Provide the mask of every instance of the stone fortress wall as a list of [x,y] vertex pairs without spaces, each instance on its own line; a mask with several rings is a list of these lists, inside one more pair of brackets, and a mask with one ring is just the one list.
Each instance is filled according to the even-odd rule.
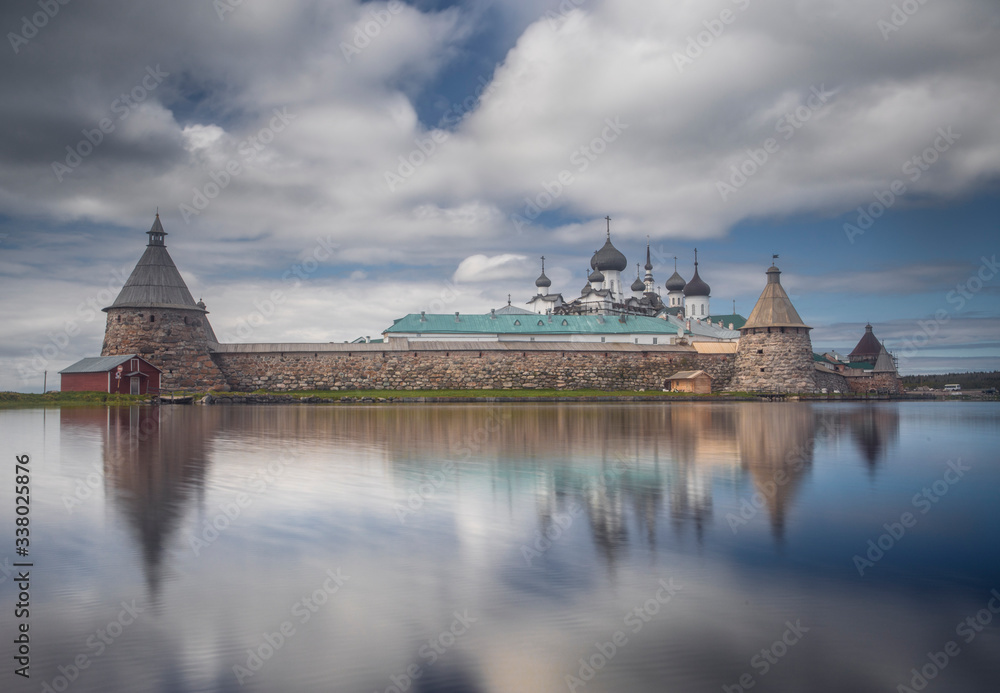
[[487,344],[453,343],[432,348],[422,345],[412,350],[387,349],[375,344],[350,345],[351,350],[322,351],[221,351],[212,354],[230,390],[246,392],[262,389],[271,391],[320,390],[541,389],[661,390],[669,377],[678,371],[703,369],[713,377],[713,392],[727,389],[733,377],[734,354],[699,354],[692,348],[679,347],[615,350],[578,349],[579,345],[552,343],[544,347],[491,349]]

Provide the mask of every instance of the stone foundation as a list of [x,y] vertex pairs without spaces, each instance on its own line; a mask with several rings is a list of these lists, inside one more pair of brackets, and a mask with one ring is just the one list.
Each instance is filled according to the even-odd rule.
[[587,352],[554,350],[510,351],[464,349],[404,351],[367,350],[361,344],[356,352],[307,352],[215,353],[214,358],[232,391],[248,392],[263,389],[273,391],[310,390],[332,390],[537,389],[662,390],[667,379],[677,371],[703,369],[713,377],[713,392],[727,389],[732,378],[734,361],[731,355],[700,355],[693,351],[645,352]]
[[207,319],[203,310],[145,308],[107,308],[107,324],[101,356],[139,354],[162,370],[161,390],[201,389],[225,389],[226,381],[208,350]]
[[811,342],[807,328],[783,328],[774,327],[745,330],[740,339],[735,361],[735,371],[738,375],[733,380],[732,389],[743,391],[795,392],[809,393],[818,391]]
[[830,395],[836,391],[845,394],[853,392],[847,378],[841,374],[817,369],[815,375],[817,388],[821,389],[825,388]]

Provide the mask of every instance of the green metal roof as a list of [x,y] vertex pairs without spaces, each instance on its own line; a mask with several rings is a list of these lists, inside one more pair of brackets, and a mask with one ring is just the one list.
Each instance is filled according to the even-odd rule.
[[721,320],[724,327],[728,328],[729,324],[732,323],[734,331],[740,329],[746,322],[746,318],[738,314],[729,314],[727,315],[717,315],[709,316],[708,320],[717,324]]
[[535,335],[558,334],[637,334],[678,335],[677,327],[661,319],[642,316],[627,316],[624,323],[616,316],[505,315],[497,314],[495,319],[488,315],[470,314],[461,314],[457,322],[454,314],[426,314],[422,322],[420,314],[409,314],[395,322],[385,333],[452,334],[526,334]]

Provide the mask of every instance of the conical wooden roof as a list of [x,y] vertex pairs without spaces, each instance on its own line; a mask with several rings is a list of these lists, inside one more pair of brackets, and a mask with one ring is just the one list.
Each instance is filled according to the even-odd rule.
[[165,234],[157,214],[149,233],[149,244],[119,294],[110,308],[179,308],[207,312],[197,304],[168,253],[164,241]]
[[850,361],[869,361],[874,362],[878,357],[882,348],[880,341],[874,336],[872,326],[869,322],[866,326],[864,334],[856,346],[849,355]]
[[746,322],[740,329],[745,330],[752,328],[767,327],[802,327],[810,329],[801,319],[780,283],[780,270],[773,264],[766,272],[768,280],[764,289]]

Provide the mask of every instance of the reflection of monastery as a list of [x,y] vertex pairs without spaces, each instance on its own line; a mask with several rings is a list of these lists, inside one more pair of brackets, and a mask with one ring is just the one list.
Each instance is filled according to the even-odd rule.
[[[440,469],[442,459],[457,460],[446,482],[456,496],[469,495],[473,505],[495,503],[505,509],[519,498],[534,498],[532,513],[543,532],[575,504],[594,548],[610,566],[631,546],[662,548],[670,535],[707,540],[712,527],[729,537],[728,515],[742,498],[759,491],[765,502],[751,524],[769,528],[776,540],[783,536],[799,490],[812,465],[817,445],[838,448],[840,441],[853,443],[859,463],[874,473],[898,440],[899,416],[892,407],[828,408],[805,403],[731,403],[680,407],[638,407],[618,404],[584,408],[553,404],[535,407],[275,408],[263,415],[258,408],[172,408],[146,407],[60,410],[62,431],[100,435],[106,502],[128,521],[153,601],[170,575],[170,551],[190,550],[188,534],[219,510],[215,504],[205,507],[205,481],[214,474],[246,473],[245,460],[219,441],[248,440],[269,460],[297,446],[304,430],[319,436],[296,463],[327,470],[332,480],[338,478],[338,465],[346,465],[394,487],[402,499],[424,475]],[[471,444],[469,431],[488,431],[476,444]],[[214,465],[237,466],[220,472]]]
[[[701,277],[696,254],[692,278],[686,282],[676,269],[664,285],[665,300],[656,286],[648,244],[644,277],[637,264],[636,278],[625,291],[627,259],[612,243],[609,220],[605,243],[592,257],[587,280],[579,296],[569,299],[553,292],[543,265],[529,311],[509,306],[484,314],[408,314],[385,330],[382,341],[355,343],[220,343],[209,321],[206,303],[194,300],[166,249],[165,232],[157,215],[150,232],[147,248],[113,304],[104,309],[108,315],[102,357],[140,358],[159,369],[162,389],[235,390],[374,389],[535,389],[660,390],[679,372],[702,371],[711,379],[711,391],[844,392],[899,392],[895,363],[869,328],[848,362],[813,354],[809,331],[780,283],[780,270],[772,265],[766,272],[767,282],[749,317],[710,314],[710,287]],[[83,382],[112,381],[111,371],[85,375],[78,372],[91,361],[65,369],[64,389],[85,389]]]

